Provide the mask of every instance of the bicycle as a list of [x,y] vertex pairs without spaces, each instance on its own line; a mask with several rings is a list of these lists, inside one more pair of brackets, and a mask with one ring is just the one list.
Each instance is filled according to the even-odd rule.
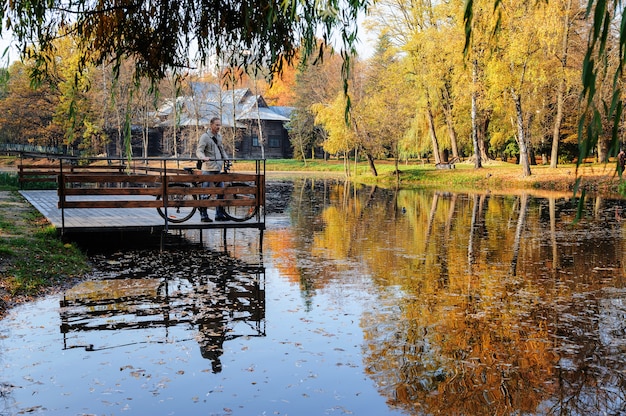
[[[235,202],[224,206],[225,215],[229,220],[237,222],[243,222],[248,220],[255,216],[258,211],[258,203],[251,204],[250,201],[254,201],[258,196],[257,188],[252,182],[223,182],[224,186],[223,199],[232,201],[237,200],[241,203]],[[197,207],[185,205],[185,201],[198,200],[198,193],[174,191],[168,194],[167,211],[167,216],[164,207],[158,207],[157,210],[161,217],[172,223],[182,223],[192,218],[196,212]],[[169,188],[186,188],[195,187],[202,188],[202,182],[174,182],[169,184]],[[224,165],[224,173],[228,173],[232,164],[231,161],[226,161]],[[205,194],[199,196],[209,199],[217,199],[217,195]],[[194,174],[194,168],[182,168],[187,174]],[[161,195],[157,195],[157,200],[161,200]]]

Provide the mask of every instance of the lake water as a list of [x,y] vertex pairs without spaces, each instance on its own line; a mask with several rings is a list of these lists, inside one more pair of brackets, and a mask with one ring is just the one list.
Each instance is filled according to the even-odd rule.
[[279,184],[284,193],[274,195],[264,234],[254,230],[188,232],[171,238],[165,251],[119,247],[111,252],[87,248],[96,269],[92,277],[64,292],[15,308],[0,324],[0,415],[36,414],[55,415],[548,415],[626,415],[626,288],[624,274],[626,201],[617,199],[587,198],[582,219],[576,221],[577,202],[568,194],[458,193],[428,190],[390,190],[353,185],[335,180],[300,179]]

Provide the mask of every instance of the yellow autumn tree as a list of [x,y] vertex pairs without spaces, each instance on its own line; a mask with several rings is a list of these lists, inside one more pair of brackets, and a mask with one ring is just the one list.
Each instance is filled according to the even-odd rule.
[[[428,150],[432,151],[436,163],[441,162],[443,153],[456,157],[460,157],[459,144],[459,137],[467,137],[467,130],[459,120],[468,121],[468,76],[463,61],[462,47],[464,38],[462,28],[462,4],[458,2],[448,2],[434,3],[429,1],[407,2],[400,0],[384,0],[376,4],[372,16],[372,26],[395,47],[403,65],[402,72],[404,88],[399,88],[400,91],[410,91],[413,105],[413,114],[411,122],[405,129],[405,138],[414,142],[413,147],[405,140],[403,146],[409,153],[422,153]],[[460,136],[459,131],[465,133]]]
[[346,122],[345,112],[347,101],[346,95],[338,94],[334,100],[328,105],[321,103],[312,104],[311,109],[315,115],[315,122],[321,125],[326,131],[328,135],[326,140],[322,144],[325,151],[343,158],[346,174],[349,174],[348,157],[349,153],[354,149],[357,142],[356,134],[351,124]]
[[399,144],[412,120],[415,107],[413,94],[406,86],[405,68],[398,54],[397,48],[393,47],[385,36],[380,38],[374,55],[368,62],[360,63],[355,69],[355,73],[359,74],[358,81],[361,87],[353,89],[359,92],[352,95],[351,120],[357,136],[357,146],[367,159],[371,173],[376,176],[377,172],[374,162],[375,159],[393,158],[398,174]]
[[500,108],[508,114],[502,118],[510,120],[512,134],[515,138],[519,148],[519,160],[523,176],[531,176],[531,172],[532,132],[536,131],[537,115],[541,112],[545,87],[548,83],[550,62],[545,60],[545,51],[539,28],[546,17],[546,8],[519,0],[503,1],[500,25],[500,34],[493,49],[492,56],[485,69],[491,91],[491,96],[503,100]]

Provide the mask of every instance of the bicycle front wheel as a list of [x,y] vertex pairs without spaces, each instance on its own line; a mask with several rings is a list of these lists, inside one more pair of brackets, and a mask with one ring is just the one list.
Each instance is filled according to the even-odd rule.
[[[182,223],[192,218],[196,211],[196,207],[182,206],[182,202],[197,199],[197,195],[190,195],[183,192],[179,193],[180,189],[179,189],[168,195],[167,210],[167,216],[164,207],[158,207],[157,210],[161,217],[170,222],[177,223]],[[190,184],[180,183],[173,183],[168,186],[171,188],[189,188]],[[156,199],[160,200],[162,196],[158,195]]]
[[[257,205],[229,205],[225,207],[225,214],[231,221],[240,222],[247,221],[257,214]],[[251,203],[255,202],[255,188],[245,183],[230,183],[228,187],[236,187],[240,189],[237,193],[228,195],[227,198],[240,201],[245,203],[246,199]]]

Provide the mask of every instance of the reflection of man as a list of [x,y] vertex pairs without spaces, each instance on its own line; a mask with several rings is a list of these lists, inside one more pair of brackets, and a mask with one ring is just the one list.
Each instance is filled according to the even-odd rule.
[[[225,161],[228,156],[223,146],[222,137],[219,133],[221,126],[221,120],[217,117],[212,117],[209,128],[199,139],[196,151],[196,156],[203,161],[202,166],[202,174],[219,174],[223,170]],[[224,208],[219,205],[216,209],[215,221],[225,221],[228,219],[224,214]],[[201,222],[212,222],[208,216],[206,207],[200,207]],[[214,187],[223,187],[223,182],[215,182]],[[204,182],[202,186],[207,187],[211,186],[211,182]],[[223,199],[223,195],[219,195],[217,199]]]
[[196,321],[198,325],[199,334],[197,339],[199,344],[202,357],[211,360],[212,368],[213,373],[218,373],[222,371],[221,357],[224,351],[223,347],[228,329],[228,319],[231,306],[227,299],[227,291],[226,276],[220,276],[218,271],[218,279],[215,283],[214,290],[207,293],[208,297],[202,304],[201,308],[197,313]]
[[[221,336],[216,334],[208,335],[204,335],[203,340],[201,343],[200,348],[201,354],[203,358],[211,360],[212,372],[216,374],[222,372],[222,364],[220,358],[224,351],[223,348],[223,344],[225,340],[225,336],[222,332]],[[201,332],[211,333],[211,328],[202,327]]]

